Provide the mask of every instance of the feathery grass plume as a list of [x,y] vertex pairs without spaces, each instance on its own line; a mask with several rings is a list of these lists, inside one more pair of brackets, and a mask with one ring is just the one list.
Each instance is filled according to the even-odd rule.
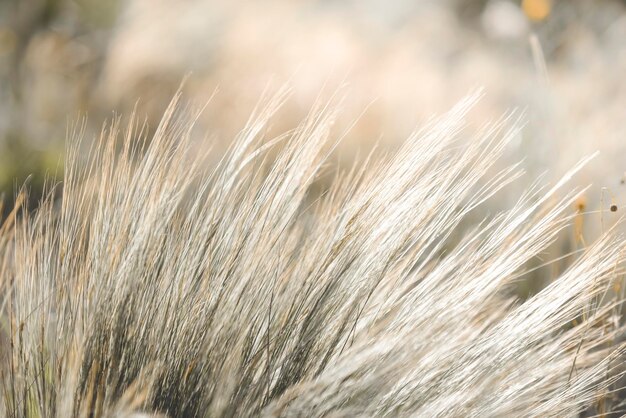
[[467,99],[411,137],[394,156],[339,176],[321,197],[308,194],[332,148],[329,138],[337,105],[317,105],[301,126],[274,140],[265,141],[262,133],[285,96],[283,92],[258,108],[220,164],[207,174],[190,147],[191,126],[175,98],[150,141],[142,128],[132,122],[123,135],[117,121],[92,145],[86,164],[79,159],[79,141],[69,146],[60,205],[50,195],[33,214],[17,207],[0,231],[0,275],[3,292],[2,329],[2,415],[9,417],[98,417],[160,414],[171,417],[220,416],[574,416],[606,394],[620,373],[614,373],[621,348],[612,342],[623,329],[608,322],[612,306],[596,304],[610,282],[623,272],[623,242],[608,234],[590,247],[569,270],[538,294],[523,302],[510,296],[506,286],[520,277],[527,261],[541,253],[572,220],[565,212],[577,196],[574,192],[553,203],[555,192],[570,175],[550,190],[536,185],[512,208],[459,235],[464,217],[521,173],[517,166],[485,178],[512,135],[510,118],[485,127],[479,136],[464,131],[464,116],[477,97]]

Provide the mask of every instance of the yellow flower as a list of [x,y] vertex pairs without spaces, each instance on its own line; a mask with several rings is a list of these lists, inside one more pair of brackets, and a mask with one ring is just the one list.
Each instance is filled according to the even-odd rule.
[[551,0],[522,0],[522,8],[524,12],[529,19],[533,21],[539,21],[543,20],[550,14],[551,10]]

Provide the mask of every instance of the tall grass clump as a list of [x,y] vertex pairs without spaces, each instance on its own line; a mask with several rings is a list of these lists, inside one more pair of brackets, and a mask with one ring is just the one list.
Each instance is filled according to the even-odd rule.
[[415,134],[392,156],[337,174],[326,191],[314,193],[334,144],[329,138],[337,106],[317,106],[299,127],[272,140],[263,139],[271,117],[285,96],[281,94],[257,109],[224,158],[209,171],[190,140],[193,117],[174,100],[153,136],[132,121],[124,131],[114,122],[92,146],[74,140],[68,148],[61,199],[52,187],[35,212],[16,206],[0,231],[0,278],[3,291],[0,378],[2,416],[10,417],[213,416],[574,416],[607,399],[619,376],[620,328],[611,317],[615,303],[599,302],[609,287],[623,272],[624,242],[609,233],[587,248],[572,266],[539,293],[523,301],[514,298],[510,285],[524,276],[526,262],[539,256],[569,224],[575,192],[558,199],[556,191],[569,176],[553,187],[534,186],[508,211],[492,215],[471,229],[463,222],[475,208],[521,174],[518,166],[493,174],[492,166],[514,134],[512,118],[486,126],[477,134],[467,134],[463,118],[476,98],[469,98]]

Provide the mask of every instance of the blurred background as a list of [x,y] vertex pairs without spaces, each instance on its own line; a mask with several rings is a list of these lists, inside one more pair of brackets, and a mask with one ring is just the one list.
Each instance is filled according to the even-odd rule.
[[[70,128],[87,115],[86,136],[93,137],[114,114],[128,114],[138,102],[139,115],[155,127],[163,110],[187,73],[191,74],[184,87],[185,98],[201,104],[214,95],[200,121],[200,131],[208,132],[216,144],[228,144],[240,129],[265,89],[289,84],[294,92],[275,120],[276,130],[292,127],[304,117],[324,86],[328,92],[345,83],[347,90],[339,127],[358,121],[338,150],[336,162],[347,165],[377,142],[382,149],[393,149],[426,119],[443,112],[469,92],[484,86],[485,96],[471,114],[470,127],[514,109],[524,110],[526,123],[501,164],[522,160],[527,175],[492,204],[497,208],[507,207],[543,172],[548,180],[556,179],[583,157],[599,149],[602,154],[584,169],[571,186],[594,184],[573,210],[582,212],[580,226],[589,236],[621,216],[608,210],[609,206],[626,204],[626,9],[626,2],[617,0],[269,0],[265,2],[237,0],[1,0],[0,5],[0,193],[4,192],[9,206],[16,189],[29,175],[35,203],[45,175],[62,172],[62,151]],[[579,238],[574,237],[562,250],[569,252]],[[601,218],[596,212],[602,206],[607,211]]]

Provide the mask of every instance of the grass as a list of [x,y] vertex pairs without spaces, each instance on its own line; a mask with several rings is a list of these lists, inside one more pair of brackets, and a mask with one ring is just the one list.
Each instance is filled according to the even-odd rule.
[[76,131],[68,148],[62,189],[51,187],[35,212],[19,206],[25,191],[0,231],[0,281],[4,294],[2,314],[1,415],[9,417],[98,417],[161,414],[172,417],[229,416],[576,416],[597,403],[608,403],[620,373],[622,326],[611,321],[617,302],[597,302],[623,271],[625,241],[610,232],[588,247],[567,270],[540,292],[524,301],[511,296],[510,286],[577,216],[569,213],[581,191],[556,195],[583,162],[552,187],[536,184],[512,207],[467,230],[463,222],[476,208],[522,174],[517,165],[492,174],[492,166],[516,132],[512,115],[471,135],[464,130],[464,117],[477,98],[471,96],[417,132],[394,154],[379,162],[367,161],[339,174],[325,192],[315,197],[310,192],[333,150],[332,125],[340,105],[318,103],[300,126],[273,140],[262,135],[286,95],[282,92],[258,107],[220,164],[207,171],[191,140],[194,113],[174,100],[151,139],[135,121],[123,130],[117,120],[89,147]]

